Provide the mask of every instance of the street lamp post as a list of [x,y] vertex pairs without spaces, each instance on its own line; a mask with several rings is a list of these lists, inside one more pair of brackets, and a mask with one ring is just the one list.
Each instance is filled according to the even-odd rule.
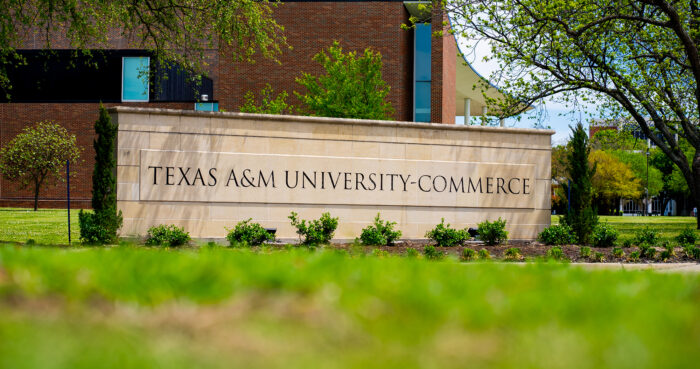
[[648,147],[647,146],[646,155],[646,179],[645,198],[646,196],[645,213],[647,215],[649,215],[648,207],[649,203],[649,162],[650,152]]

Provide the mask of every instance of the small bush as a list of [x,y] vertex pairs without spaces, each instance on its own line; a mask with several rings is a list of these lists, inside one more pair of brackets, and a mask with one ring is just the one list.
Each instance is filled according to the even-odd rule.
[[118,230],[122,224],[122,217],[121,212],[114,214],[110,211],[86,212],[80,209],[79,216],[80,239],[83,243],[90,244],[111,244],[115,243],[117,239],[116,235]]
[[605,262],[606,260],[605,255],[601,252],[594,252],[591,257],[591,260],[594,262]]
[[461,253],[460,258],[461,261],[471,261],[475,259],[477,255],[476,251],[470,248],[464,248]]
[[635,232],[635,241],[638,245],[647,244],[645,245],[655,246],[659,239],[658,231],[647,226]]
[[376,248],[371,251],[371,255],[374,257],[380,257],[378,258],[388,257],[389,255],[389,254],[386,250],[378,249],[380,248]]
[[625,255],[624,251],[619,247],[614,247],[612,250],[612,256],[619,259],[619,258],[623,258]]
[[288,217],[291,221],[292,226],[296,228],[301,240],[303,236],[303,243],[309,245],[326,244],[331,240],[338,225],[338,218],[332,218],[328,212],[322,214],[318,220],[312,220],[307,222],[307,220],[299,220],[297,212],[291,212],[291,215]]
[[445,224],[444,218],[442,218],[441,223],[431,230],[425,233],[425,237],[435,242],[437,246],[445,247],[449,247],[462,244],[466,240],[470,238],[468,231],[466,229],[462,230],[451,228],[450,224]]
[[614,245],[619,235],[619,232],[607,223],[599,223],[594,229],[592,237],[592,241],[595,247],[610,247]]
[[363,245],[392,245],[401,235],[401,231],[393,230],[397,222],[382,221],[379,212],[374,220],[374,224],[363,229],[360,238]]
[[443,252],[438,250],[432,245],[426,245],[423,251],[424,256],[428,259],[433,260],[439,260],[443,258],[445,256]]
[[561,247],[557,246],[553,247],[546,251],[546,256],[548,259],[559,260],[566,260],[567,258],[563,251]]
[[651,259],[655,259],[656,249],[648,244],[644,243],[639,246],[640,257],[642,258]]
[[478,228],[479,238],[487,245],[495,245],[503,243],[507,241],[508,237],[508,233],[505,229],[506,223],[507,222],[499,217],[498,220],[492,222],[486,221],[478,224]]
[[659,255],[660,260],[664,262],[665,262],[674,256],[667,250],[663,250]]
[[700,260],[700,248],[696,247],[694,247],[691,251],[692,258],[698,260]]
[[630,253],[628,257],[628,260],[632,262],[638,262],[640,258],[640,252],[638,251],[634,251]]
[[671,256],[676,256],[675,251],[675,246],[667,241],[666,241],[662,243],[662,247],[666,250],[664,251],[668,251]]
[[591,248],[587,246],[584,246],[580,247],[580,256],[583,258],[589,258],[591,255]]
[[562,224],[558,225],[553,225],[544,229],[538,236],[538,241],[547,245],[558,245],[571,244],[575,242],[575,241],[572,229],[567,225]]
[[407,248],[406,251],[406,256],[410,258],[414,258],[418,257],[419,253],[416,249],[412,248]]
[[184,231],[184,228],[178,227],[174,225],[159,225],[148,228],[147,235],[145,244],[149,246],[166,246],[175,247],[187,244],[190,240],[190,236],[189,233]]
[[479,259],[486,260],[492,259],[490,254],[489,251],[484,248],[483,247],[480,251],[479,249],[478,255]]
[[260,245],[266,241],[274,241],[275,237],[271,234],[263,227],[258,223],[251,223],[252,218],[248,219],[240,222],[239,221],[233,229],[227,229],[228,233],[226,238],[231,246],[239,245],[243,246],[247,245],[254,246]]
[[633,246],[633,240],[629,238],[622,240],[622,247],[625,248],[629,248]]
[[505,250],[504,255],[505,259],[508,260],[514,261],[515,260],[519,260],[523,259],[521,252],[519,248],[513,247],[514,248],[509,248]]
[[698,236],[695,230],[690,227],[687,227],[681,231],[679,235],[674,238],[680,245],[695,245],[698,240]]
[[36,245],[36,241],[33,239],[27,239],[27,242],[26,240],[25,245],[29,246],[34,245]]
[[694,259],[696,258],[696,254],[700,251],[695,245],[691,244],[686,244],[683,248],[684,253],[687,258]]

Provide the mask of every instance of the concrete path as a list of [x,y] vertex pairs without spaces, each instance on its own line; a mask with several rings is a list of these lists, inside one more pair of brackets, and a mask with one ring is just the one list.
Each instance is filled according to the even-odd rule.
[[661,272],[667,272],[696,273],[700,273],[700,264],[696,263],[643,263],[639,264],[625,263],[572,263],[571,266],[580,267],[588,269],[610,269],[633,270],[653,270]]

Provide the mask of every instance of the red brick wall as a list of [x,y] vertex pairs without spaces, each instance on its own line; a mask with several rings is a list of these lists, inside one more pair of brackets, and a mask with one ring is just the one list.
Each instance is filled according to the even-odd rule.
[[455,84],[456,72],[456,56],[457,51],[455,39],[453,35],[449,34],[449,26],[446,25],[448,20],[447,14],[437,9],[433,14],[431,23],[433,35],[442,30],[443,37],[433,37],[431,47],[431,122],[440,123],[455,124],[456,101],[455,103],[456,88]]
[[[92,171],[94,164],[94,151],[92,144],[95,137],[93,126],[99,115],[98,103],[10,103],[0,105],[0,146],[4,146],[26,127],[40,121],[49,120],[62,125],[71,133],[76,135],[78,144],[83,149],[79,164],[70,169],[76,175],[71,177],[71,207],[80,208],[89,208],[91,200]],[[20,190],[17,184],[6,180],[0,176],[0,206],[32,207],[34,199],[32,189]],[[66,182],[59,182],[55,185],[44,185],[40,191],[40,207],[64,207],[66,196]],[[193,109],[193,103],[130,103],[128,104],[105,104],[105,106],[125,105],[146,107],[155,107],[179,109]]]
[[218,68],[219,79],[215,83],[215,98],[219,100],[220,107],[228,111],[238,111],[246,91],[259,92],[268,82],[277,91],[286,90],[289,94],[288,102],[297,105],[298,101],[292,91],[301,89],[294,81],[302,72],[319,73],[323,71],[319,65],[311,60],[312,56],[331,45],[334,40],[338,40],[345,51],[361,51],[370,46],[382,54],[383,65],[382,76],[391,88],[389,99],[395,110],[394,120],[412,121],[412,75],[413,55],[412,32],[401,30],[400,25],[408,22],[409,15],[402,2],[291,2],[280,4],[275,11],[275,16],[279,24],[284,26],[287,40],[292,49],[283,51],[279,64],[266,60],[260,60],[254,64],[236,63],[220,58]]

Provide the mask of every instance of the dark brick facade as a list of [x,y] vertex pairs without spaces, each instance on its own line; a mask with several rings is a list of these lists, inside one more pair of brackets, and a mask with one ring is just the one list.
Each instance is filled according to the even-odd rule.
[[[413,113],[413,32],[400,29],[401,25],[408,22],[409,14],[401,1],[331,2],[284,2],[275,9],[275,18],[286,28],[284,32],[291,49],[285,50],[279,58],[280,64],[267,60],[257,60],[255,64],[232,62],[222,56],[213,58],[210,71],[214,84],[214,99],[218,100],[220,109],[228,111],[237,111],[247,90],[258,92],[269,82],[277,92],[285,90],[290,94],[288,101],[293,104],[299,103],[292,91],[301,89],[294,81],[302,72],[321,73],[321,67],[311,60],[312,56],[337,40],[346,51],[361,51],[368,46],[380,52],[383,58],[383,78],[391,87],[389,99],[395,110],[394,120],[411,121]],[[93,125],[98,116],[98,103],[63,103],[14,103],[0,104],[0,145],[4,145],[25,127],[39,121],[50,120],[61,124],[77,136],[79,145],[83,148],[81,163],[74,169],[76,176],[71,179],[71,204],[77,208],[90,207],[91,189],[91,176],[94,160],[92,144],[94,137]],[[454,123],[456,48],[454,37],[449,35],[441,39],[436,37],[432,42],[432,57],[431,118],[433,122]],[[16,184],[0,179],[0,206],[16,206],[29,207],[34,204],[31,190],[19,190]],[[54,186],[45,186],[40,194],[40,207],[65,207],[65,182]],[[106,106],[123,105],[193,109],[193,103],[132,103],[128,104],[106,104]],[[443,13],[433,16],[433,31],[442,28],[446,17]],[[126,48],[127,43],[115,37],[113,42],[116,48]],[[41,47],[41,44],[27,43],[27,48]],[[57,40],[55,44],[61,47],[61,41]]]

